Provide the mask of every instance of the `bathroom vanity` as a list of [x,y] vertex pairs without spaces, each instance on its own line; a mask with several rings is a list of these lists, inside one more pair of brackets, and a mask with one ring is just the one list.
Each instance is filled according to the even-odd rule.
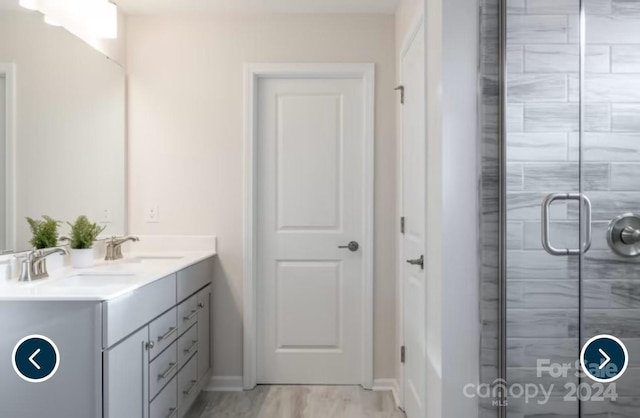
[[[0,416],[10,418],[182,418],[210,378],[211,364],[211,291],[214,252],[194,252],[177,256],[139,256],[97,266],[89,270],[68,270],[57,276],[31,283],[5,282],[0,287]],[[59,365],[53,377],[38,383],[30,382],[19,376],[12,362],[16,345],[31,334],[45,336],[55,344],[59,353]]]
[[[0,418],[176,418],[184,416],[201,389],[208,383],[211,366],[210,309],[214,251],[186,251],[186,249],[216,248],[211,245],[175,245],[175,237],[146,248],[156,252],[114,260],[122,254],[107,251],[107,260],[87,270],[54,269],[54,259],[48,258],[50,277],[26,283],[3,278],[17,275],[13,257],[32,250],[31,231],[25,217],[39,218],[45,214],[60,222],[60,236],[69,235],[67,223],[82,215],[106,228],[101,238],[125,235],[127,228],[127,197],[139,194],[126,192],[126,74],[121,56],[106,56],[64,29],[45,24],[41,14],[18,6],[0,14],[0,61],[0,102],[7,105],[0,109],[0,155],[7,155],[0,193],[0,353]],[[57,368],[45,378],[29,378],[25,367],[45,374],[48,353],[28,344],[34,339],[50,340],[57,350]],[[40,264],[25,278],[44,276]],[[162,254],[168,246],[185,251]],[[28,259],[23,265],[35,267]],[[157,217],[147,222],[159,222]]]

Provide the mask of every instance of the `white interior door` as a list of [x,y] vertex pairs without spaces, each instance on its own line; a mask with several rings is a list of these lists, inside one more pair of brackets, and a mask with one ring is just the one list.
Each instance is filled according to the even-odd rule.
[[[423,26],[412,40],[402,57],[402,77],[404,88],[404,103],[402,109],[402,208],[404,219],[404,231],[401,244],[402,254],[403,330],[405,352],[405,362],[403,370],[404,407],[408,418],[421,418],[425,416],[426,343],[425,338],[425,269],[415,262],[425,255],[425,230],[426,208],[425,194],[426,159],[424,41]],[[413,260],[415,264],[410,264],[406,260]]]
[[[358,384],[362,382],[364,273],[363,264],[365,201],[364,155],[365,145],[365,86],[362,79],[346,78],[262,78],[257,81],[257,285],[257,384]],[[337,248],[351,242],[358,243],[359,248]]]

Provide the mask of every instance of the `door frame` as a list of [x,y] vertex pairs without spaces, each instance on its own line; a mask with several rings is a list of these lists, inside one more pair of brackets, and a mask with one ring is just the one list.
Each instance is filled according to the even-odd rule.
[[[403,258],[404,254],[403,235],[401,231],[400,222],[397,223],[397,275],[398,279],[397,283],[398,301],[398,347],[404,346],[404,338],[404,274],[405,262]],[[397,188],[398,192],[397,197],[397,209],[400,216],[404,216],[403,193],[404,178],[403,173],[404,132],[402,103],[399,108],[399,113],[397,119],[399,130],[400,140],[398,141],[397,158]],[[410,25],[410,29],[403,39],[398,57],[398,66],[399,72],[398,77],[400,86],[404,83],[403,75],[404,71],[403,61],[405,57],[420,31],[424,27],[425,19],[422,10],[414,19]],[[400,408],[404,409],[405,400],[404,373],[405,365],[401,363],[398,376],[398,403]],[[426,200],[425,202],[425,242],[426,240]],[[426,294],[424,294],[425,304],[426,308]],[[428,87],[425,82],[425,92]],[[425,128],[425,141],[427,140]],[[425,106],[426,104],[426,93],[425,95]],[[427,160],[425,153],[425,164]],[[425,63],[425,73],[426,71],[426,61]],[[426,377],[426,367],[424,371]],[[426,400],[426,390],[424,395]],[[427,195],[425,192],[425,199]]]
[[16,168],[15,164],[16,142],[16,93],[17,89],[16,78],[16,67],[14,63],[0,63],[0,73],[5,79],[5,104],[6,110],[5,133],[5,174],[6,178],[5,189],[6,206],[5,210],[6,216],[4,220],[7,234],[5,245],[8,250],[17,250],[16,245],[16,224],[15,220],[17,203],[16,198]]
[[257,157],[255,151],[257,147],[257,87],[259,79],[280,78],[350,78],[362,80],[364,85],[364,132],[365,136],[363,174],[365,180],[364,195],[363,240],[362,244],[363,276],[363,284],[361,372],[361,385],[368,390],[373,387],[373,312],[374,252],[374,137],[375,85],[374,64],[364,63],[283,63],[279,64],[246,64],[244,70],[244,210],[243,228],[244,232],[243,267],[243,318],[244,330],[243,353],[243,386],[246,391],[256,387],[257,373],[257,273],[255,266],[257,259],[257,190]]

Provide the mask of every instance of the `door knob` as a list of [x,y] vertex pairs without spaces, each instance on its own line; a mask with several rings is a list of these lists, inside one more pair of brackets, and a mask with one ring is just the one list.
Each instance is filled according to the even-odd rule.
[[408,264],[415,265],[419,265],[421,269],[424,269],[424,257],[422,254],[420,257],[416,259],[412,259],[406,260]]
[[355,252],[359,249],[359,245],[358,242],[354,241],[352,241],[347,244],[349,245],[343,246],[338,246],[338,248],[343,249],[348,249],[353,252]]

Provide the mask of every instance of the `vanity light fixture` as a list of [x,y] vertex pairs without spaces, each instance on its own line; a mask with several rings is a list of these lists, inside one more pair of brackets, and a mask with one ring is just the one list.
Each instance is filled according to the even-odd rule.
[[45,22],[54,26],[62,26],[72,33],[84,39],[117,39],[118,25],[118,17],[117,6],[108,0],[19,0],[20,6],[30,10],[37,10],[43,14]]

